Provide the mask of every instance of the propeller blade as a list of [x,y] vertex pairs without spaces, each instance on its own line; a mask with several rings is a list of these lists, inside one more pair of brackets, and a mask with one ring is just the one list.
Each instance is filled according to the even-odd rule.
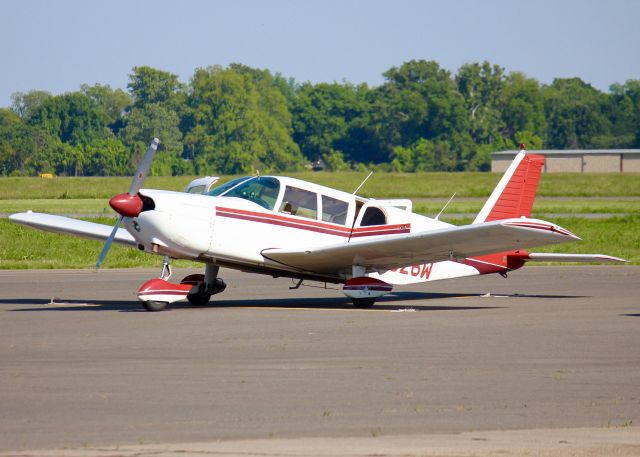
[[100,268],[112,243],[112,242],[123,219],[123,215],[120,215],[117,220],[115,225],[110,235],[107,239],[96,264],[96,272]]
[[111,206],[120,214],[110,235],[106,240],[95,267],[97,272],[101,266],[108,252],[120,225],[125,215],[128,217],[133,217],[139,213],[142,203],[137,195],[145,179],[148,174],[154,157],[160,142],[158,138],[154,138],[143,158],[132,181],[128,194],[129,197],[136,197],[137,200],[128,198],[126,193],[112,198],[115,203]]
[[160,140],[158,138],[154,138],[137,170],[128,192],[129,195],[132,196],[136,195],[139,191],[148,173],[159,144]]

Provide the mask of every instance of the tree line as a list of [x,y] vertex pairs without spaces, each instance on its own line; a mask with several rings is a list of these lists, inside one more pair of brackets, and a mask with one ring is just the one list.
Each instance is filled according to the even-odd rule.
[[133,67],[126,90],[98,84],[81,86],[79,91],[57,95],[37,90],[13,93],[11,108],[0,108],[0,175],[33,175],[46,172],[70,176],[131,175],[152,137],[160,137],[161,144],[151,172],[156,175],[270,173],[299,170],[320,159],[329,170],[376,168],[403,172],[489,170],[491,151],[511,149],[524,142],[529,149],[618,148],[640,148],[640,79],[612,85],[606,94],[578,78],[556,79],[547,86],[518,72],[506,73],[503,67],[487,62],[464,64],[454,75],[434,61],[408,61],[383,73],[384,83],[376,87],[347,83],[301,83],[266,70],[235,64],[196,69],[188,84],[182,83],[175,74],[146,66]]

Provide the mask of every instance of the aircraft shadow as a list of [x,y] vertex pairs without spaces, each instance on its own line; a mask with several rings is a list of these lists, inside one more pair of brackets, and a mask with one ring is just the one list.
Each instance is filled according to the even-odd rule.
[[[448,301],[446,305],[442,304],[411,303],[423,301],[476,298],[480,300],[485,298],[534,298],[551,299],[584,298],[583,296],[567,295],[560,295],[496,294],[488,296],[475,293],[462,293],[406,292],[395,292],[378,299],[372,310],[384,311],[401,311],[405,310],[426,311],[456,311],[505,308],[507,306],[498,306],[494,303],[485,305],[479,303],[471,305],[467,304],[453,305]],[[274,309],[356,310],[347,297],[291,298],[227,300],[216,300],[215,295],[213,300],[207,305],[200,306],[192,305],[187,302],[176,302],[167,306],[167,310],[176,309],[233,308]],[[21,312],[66,311],[108,311],[131,312],[146,312],[139,301],[107,300],[93,301],[56,299],[54,303],[46,299],[36,298],[32,299],[23,298],[21,299],[0,299],[0,304],[24,305],[25,307],[11,310]]]

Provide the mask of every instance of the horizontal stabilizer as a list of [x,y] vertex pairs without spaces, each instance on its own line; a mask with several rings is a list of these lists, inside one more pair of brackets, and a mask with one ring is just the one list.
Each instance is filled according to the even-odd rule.
[[[68,234],[101,241],[106,240],[110,235],[113,229],[111,226],[85,221],[64,216],[29,211],[10,215],[9,219],[13,222],[42,230],[58,233]],[[115,242],[135,247],[137,243],[130,233],[123,228],[119,228],[116,233],[114,240]]]
[[600,254],[574,254],[552,253],[529,253],[525,260],[530,261],[562,262],[627,262],[626,260],[611,256]]

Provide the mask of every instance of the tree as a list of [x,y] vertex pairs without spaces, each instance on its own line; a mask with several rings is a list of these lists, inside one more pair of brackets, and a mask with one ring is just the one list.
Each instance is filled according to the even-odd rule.
[[28,156],[33,150],[33,144],[31,140],[31,132],[29,127],[17,113],[9,109],[0,108],[0,175],[4,176],[22,172]]
[[179,82],[177,75],[164,71],[145,66],[140,67],[133,67],[132,72],[129,76],[130,80],[127,86],[131,94],[134,107],[141,107],[150,104],[159,104],[163,105],[167,104],[175,109],[177,104],[181,101],[178,96],[179,93],[184,91],[184,85]]
[[86,146],[83,151],[85,174],[92,176],[119,176],[131,174],[130,154],[129,149],[124,146],[122,142],[115,138],[110,138],[106,139],[99,139]]
[[133,153],[133,157],[142,157],[152,139],[156,137],[161,140],[157,155],[152,165],[151,172],[155,175],[173,175],[192,170],[185,169],[182,157],[183,146],[182,141],[182,134],[179,128],[180,120],[176,113],[157,103],[153,103],[140,107],[134,107],[125,117],[125,126],[120,133],[121,140]]
[[44,102],[52,96],[49,92],[40,90],[33,90],[26,93],[16,92],[11,95],[12,104],[11,108],[24,120],[29,120],[31,117]]
[[42,128],[65,143],[70,143],[74,145],[87,144],[97,138],[103,138],[111,133],[107,129],[108,120],[105,113],[94,100],[79,92],[74,92],[48,98],[41,104],[29,118],[28,123],[35,127]]
[[476,144],[490,144],[495,141],[504,129],[500,106],[503,92],[505,88],[504,69],[496,65],[492,65],[486,61],[481,64],[477,63],[465,64],[458,71],[456,78],[457,86],[464,99],[464,103],[469,121],[469,133]]
[[[371,104],[369,125],[379,149],[373,151],[374,161],[388,161],[391,153],[396,146],[409,147],[421,139],[432,141],[444,140],[459,135],[467,135],[469,125],[464,106],[464,100],[447,70],[441,69],[437,63],[432,61],[409,61],[398,68],[394,67],[383,74],[387,80],[383,85],[371,91],[369,97]],[[460,156],[463,152],[456,148],[453,153]]]
[[96,84],[92,86],[83,83],[80,88],[82,93],[97,104],[103,112],[109,126],[116,132],[121,126],[121,119],[125,112],[132,104],[132,100],[130,96],[121,89],[117,89],[113,90],[109,85]]
[[526,143],[529,148],[541,148],[543,139],[546,135],[546,126],[544,100],[543,93],[539,83],[534,79],[528,78],[521,73],[515,72],[507,76],[503,93],[501,105],[502,120],[504,124],[503,136],[517,144]]
[[293,120],[293,138],[307,159],[315,160],[339,147],[340,143],[344,143],[350,125],[354,118],[361,114],[362,108],[357,93],[357,88],[347,84],[332,84],[322,83],[314,85],[305,82],[299,89],[292,108]]
[[555,79],[552,84],[544,89],[545,111],[548,128],[546,141],[547,147],[559,149],[588,148],[596,146],[595,137],[610,135],[611,123],[603,113],[608,103],[607,96],[578,78],[570,78],[568,79]]
[[400,172],[431,171],[455,171],[458,166],[458,158],[456,153],[448,142],[440,140],[435,142],[422,138],[417,141],[409,147],[395,147],[391,156],[391,160],[392,170]]
[[610,87],[611,95],[611,112],[609,118],[612,123],[612,134],[611,143],[617,147],[623,148],[634,147],[640,147],[640,80],[629,80],[622,84],[614,84]]
[[277,171],[300,168],[302,158],[298,148],[291,138],[291,127],[285,97],[275,89],[261,96],[258,91],[251,75],[220,67],[210,67],[206,69],[197,69],[192,79],[189,100],[190,127],[185,137],[185,148],[188,157],[194,160],[197,172],[244,173],[250,173],[258,169],[265,171]]

